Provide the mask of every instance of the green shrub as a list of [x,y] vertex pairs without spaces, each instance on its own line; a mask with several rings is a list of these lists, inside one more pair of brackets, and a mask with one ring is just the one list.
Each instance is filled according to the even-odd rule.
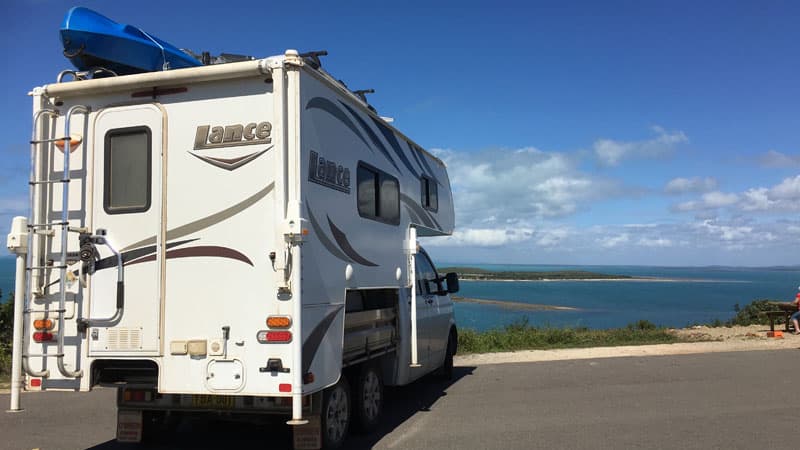
[[[11,370],[12,336],[13,338],[13,307],[14,309],[13,292],[5,303],[0,303],[0,377],[10,374]],[[0,291],[0,302],[2,301],[2,291]]]
[[[728,321],[728,325],[739,325],[744,326],[757,324],[761,325],[765,325],[769,324],[769,318],[763,313],[767,311],[773,311],[778,310],[778,307],[774,305],[775,301],[774,300],[763,300],[755,300],[741,309],[737,303],[734,307],[734,309],[737,313],[735,317]],[[783,323],[783,319],[776,319],[776,323]]]

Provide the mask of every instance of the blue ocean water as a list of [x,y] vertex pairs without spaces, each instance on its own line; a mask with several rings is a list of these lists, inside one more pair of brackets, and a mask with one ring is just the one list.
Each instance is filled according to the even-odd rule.
[[[459,327],[483,330],[502,326],[526,318],[530,324],[544,326],[582,326],[595,329],[621,327],[639,320],[648,320],[661,326],[682,327],[696,323],[707,323],[716,319],[727,320],[735,315],[734,304],[743,306],[757,299],[792,301],[800,284],[800,270],[761,268],[691,267],[595,266],[490,265],[460,265],[500,271],[586,270],[600,273],[658,278],[651,281],[563,281],[539,282],[462,281],[459,295],[466,297],[574,307],[578,311],[519,311],[498,306],[460,303],[456,305],[456,319]],[[443,267],[451,264],[439,264]]]
[[[756,299],[792,301],[800,284],[800,269],[740,268],[714,267],[693,268],[681,267],[499,265],[442,263],[438,267],[455,266],[467,266],[499,271],[532,271],[583,270],[611,274],[659,278],[652,281],[564,281],[538,282],[462,281],[459,295],[465,297],[573,307],[578,311],[523,311],[490,305],[459,303],[455,305],[456,319],[459,327],[483,330],[503,326],[525,318],[533,325],[568,326],[583,326],[596,329],[618,327],[644,319],[662,326],[681,327],[696,323],[707,323],[716,319],[727,320],[735,315],[734,304],[744,305]],[[0,257],[0,286],[4,302],[14,285],[14,258]]]

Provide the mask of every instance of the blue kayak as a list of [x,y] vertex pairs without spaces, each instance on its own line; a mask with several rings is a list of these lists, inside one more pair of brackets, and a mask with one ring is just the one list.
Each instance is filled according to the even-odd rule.
[[77,69],[83,71],[100,66],[113,71],[119,75],[201,66],[201,62],[179,49],[132,25],[120,24],[92,10],[82,7],[73,7],[67,13],[62,23],[60,33],[65,55]]

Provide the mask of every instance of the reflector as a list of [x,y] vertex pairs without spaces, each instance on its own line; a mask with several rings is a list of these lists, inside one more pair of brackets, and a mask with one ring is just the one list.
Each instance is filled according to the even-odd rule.
[[279,391],[282,392],[287,393],[292,391],[292,387],[291,384],[285,383],[281,383],[283,384],[279,384]]

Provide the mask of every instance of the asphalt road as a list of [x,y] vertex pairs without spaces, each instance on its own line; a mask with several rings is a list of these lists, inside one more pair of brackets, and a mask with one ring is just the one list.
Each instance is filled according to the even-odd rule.
[[[372,435],[351,437],[346,448],[417,449],[503,449],[558,448],[593,449],[648,448],[714,449],[796,448],[800,416],[797,404],[800,379],[800,350],[783,350],[692,355],[602,359],[458,367],[452,384],[425,379],[410,386],[387,390],[387,413],[382,428]],[[31,393],[22,395],[24,413],[0,413],[0,448],[6,449],[227,448],[285,448],[291,440],[283,427],[186,420],[175,433],[158,445],[146,447],[115,444],[114,391],[103,389],[87,394],[63,393]],[[0,396],[0,405],[8,405],[8,394]]]

